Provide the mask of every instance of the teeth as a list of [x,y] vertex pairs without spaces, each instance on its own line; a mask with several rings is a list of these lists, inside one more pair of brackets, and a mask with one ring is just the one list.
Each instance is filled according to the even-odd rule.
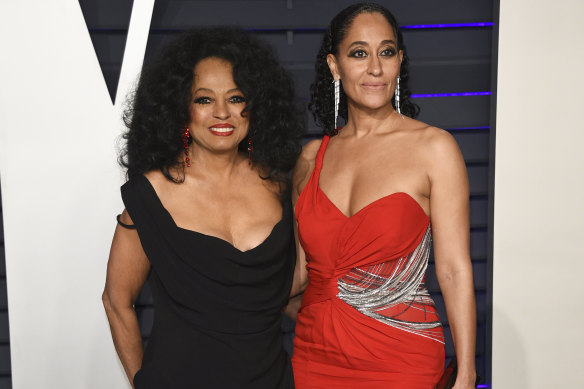
[[212,127],[209,129],[215,132],[225,133],[233,131],[233,128],[216,128]]

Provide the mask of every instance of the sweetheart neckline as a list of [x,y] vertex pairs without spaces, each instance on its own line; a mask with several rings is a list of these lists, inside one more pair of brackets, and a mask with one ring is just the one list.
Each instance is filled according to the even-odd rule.
[[192,234],[218,241],[238,252],[241,254],[246,254],[258,249],[266,243],[274,234],[274,232],[279,225],[281,225],[285,218],[285,205],[282,206],[282,215],[278,222],[275,223],[270,232],[259,244],[246,250],[242,250],[223,238],[217,236],[178,226],[171,214],[164,206],[151,182],[150,182],[148,178],[143,175],[142,176],[153,193],[156,200],[175,228],[186,233]]
[[410,199],[416,206],[426,217],[429,221],[429,217],[421,206],[412,196],[407,193],[402,191],[394,192],[390,194],[381,197],[369,203],[350,216],[348,216],[343,212],[338,207],[319,186],[317,180],[317,189],[335,210],[346,219],[349,220],[354,217],[358,215],[369,208],[382,201],[393,197],[399,195],[405,196],[405,197]]

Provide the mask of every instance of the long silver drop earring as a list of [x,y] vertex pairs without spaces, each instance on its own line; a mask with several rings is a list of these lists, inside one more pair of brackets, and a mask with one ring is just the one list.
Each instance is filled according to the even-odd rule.
[[337,124],[338,118],[338,114],[340,98],[340,79],[338,79],[333,81],[334,85],[334,128],[333,130],[335,133],[338,132]]
[[403,120],[403,115],[401,114],[400,103],[400,78],[398,75],[397,79],[397,83],[395,93],[395,105],[397,113],[398,113]]

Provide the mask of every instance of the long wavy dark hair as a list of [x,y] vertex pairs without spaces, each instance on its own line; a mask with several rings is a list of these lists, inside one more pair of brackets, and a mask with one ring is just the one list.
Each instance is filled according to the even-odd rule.
[[[403,58],[400,69],[400,107],[402,114],[415,118],[419,112],[419,107],[410,100],[410,92],[408,86],[408,58],[401,31],[395,17],[383,6],[373,3],[357,3],[342,10],[333,18],[328,27],[317,55],[316,66],[316,77],[310,88],[311,98],[309,108],[312,113],[317,124],[322,127],[325,134],[332,136],[336,134],[334,127],[334,100],[333,95],[334,91],[333,78],[326,60],[328,54],[337,55],[339,47],[356,16],[363,13],[378,13],[384,16],[392,28],[397,40],[397,49],[403,51]],[[348,121],[347,97],[341,87],[339,110],[339,116]],[[395,108],[395,102],[393,97],[392,104]]]
[[[294,101],[294,90],[292,80],[276,59],[270,48],[240,29],[223,27],[193,30],[181,35],[167,46],[152,64],[144,67],[135,93],[128,98],[124,119],[127,131],[123,136],[126,141],[119,158],[121,165],[125,167],[129,178],[158,168],[170,180],[178,183],[184,181],[184,161],[180,156],[184,151],[182,136],[185,126],[190,120],[189,107],[192,97],[193,69],[201,60],[211,57],[223,59],[232,64],[234,81],[245,97],[246,105],[244,112],[250,116],[249,134],[253,141],[252,163],[259,166],[262,178],[282,181],[288,172],[292,169],[301,150],[300,141],[306,129],[300,110]],[[248,146],[246,138],[239,146],[239,151],[246,151]],[[171,169],[177,171],[182,174],[170,174]]]

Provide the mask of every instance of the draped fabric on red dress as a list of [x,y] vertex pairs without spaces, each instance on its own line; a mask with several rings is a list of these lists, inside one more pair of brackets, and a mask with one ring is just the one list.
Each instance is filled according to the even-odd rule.
[[322,141],[311,177],[299,197],[296,207],[300,241],[306,253],[309,281],[298,316],[294,343],[293,366],[296,388],[390,388],[427,389],[434,388],[442,373],[444,364],[443,333],[432,301],[423,284],[431,239],[429,218],[417,202],[406,193],[394,193],[374,201],[350,217],[346,216],[335,206],[318,185],[324,154],[330,138],[325,136]]

